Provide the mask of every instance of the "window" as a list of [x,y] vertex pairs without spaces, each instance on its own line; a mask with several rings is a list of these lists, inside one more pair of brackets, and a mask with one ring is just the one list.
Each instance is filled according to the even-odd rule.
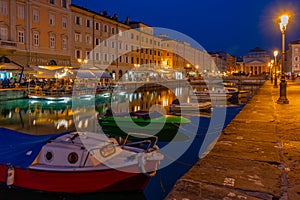
[[115,28],[112,27],[111,29],[111,33],[114,34],[115,34]]
[[90,59],[90,51],[86,51],[86,59]]
[[62,48],[63,50],[67,50],[67,38],[62,38]]
[[109,31],[107,29],[107,25],[104,25],[104,32],[105,32]]
[[35,32],[33,35],[33,46],[39,46],[39,33]]
[[2,1],[4,0],[0,1],[0,14],[4,15],[8,15],[8,2],[6,1]]
[[0,30],[0,39],[3,40],[8,40],[8,29],[3,27],[1,27]]
[[17,12],[18,19],[24,19],[25,9],[24,5],[18,5]]
[[81,42],[82,41],[82,37],[80,33],[75,33],[75,42]]
[[33,9],[33,22],[39,22],[39,10],[35,9]]
[[95,45],[99,45],[100,43],[100,39],[99,38],[95,38]]
[[55,37],[56,36],[52,35],[50,37],[50,46],[49,44],[50,48],[55,48]]
[[119,62],[122,63],[122,56],[119,57]]
[[50,5],[51,4],[55,4],[55,0],[49,0]]
[[95,58],[98,62],[100,60],[100,56],[98,52],[96,53],[95,54]]
[[104,59],[107,63],[108,60],[108,58],[107,54],[104,54]]
[[295,48],[295,53],[298,53],[298,48]]
[[128,61],[128,57],[127,56],[125,57],[126,63],[130,63]]
[[66,17],[62,17],[62,28],[65,29],[67,28],[67,18]]
[[98,30],[100,29],[100,25],[97,21],[95,24],[95,29]]
[[18,31],[18,42],[22,44],[24,44],[24,31]]
[[112,49],[113,48],[115,47],[115,43],[113,41],[111,44]]
[[79,16],[75,16],[75,24],[80,25],[81,25],[81,18]]
[[86,21],[86,27],[90,27],[90,20],[88,18]]
[[61,0],[61,4],[62,8],[66,8],[67,7],[67,3],[66,0]]
[[51,25],[55,25],[55,15],[53,14],[49,14],[49,24]]
[[90,35],[86,35],[86,44],[92,44],[92,39]]
[[81,59],[81,50],[75,50],[75,58],[79,59],[80,57]]
[[298,56],[296,56],[295,59],[295,61],[298,61]]

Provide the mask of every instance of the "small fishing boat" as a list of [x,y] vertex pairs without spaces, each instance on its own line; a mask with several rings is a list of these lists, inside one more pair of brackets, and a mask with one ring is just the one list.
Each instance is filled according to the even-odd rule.
[[175,100],[174,100],[170,106],[170,113],[177,115],[183,113],[188,113],[211,112],[212,103],[208,101],[204,102],[194,103],[180,103],[177,99]]
[[200,102],[198,103],[180,103],[180,105],[174,104],[173,103],[170,107],[170,111],[171,113],[176,115],[176,114],[184,112],[188,113],[195,112],[211,112],[211,108],[212,106],[211,102]]
[[144,148],[137,148],[137,143],[120,145],[115,139],[109,138],[104,134],[85,132],[72,132],[55,135],[49,135],[39,136],[29,135],[3,128],[1,128],[0,133],[0,182],[5,183],[11,187],[51,192],[68,193],[110,192],[121,191],[134,191],[143,190],[147,184],[151,176],[154,176],[160,161],[163,159],[163,154],[159,153],[156,144],[157,140],[149,141],[141,141],[140,143],[150,143]]
[[[185,117],[172,115],[164,115],[158,112],[139,111],[127,113],[123,113],[113,114],[109,108],[104,115],[99,115],[98,119],[103,131],[107,134],[111,136],[116,136],[127,137],[127,132],[136,132],[146,134],[150,136],[154,135],[157,136],[159,141],[170,141],[178,134],[177,138],[182,138],[179,140],[186,140],[189,138],[182,133],[178,131],[180,126],[181,125],[185,125],[190,123],[191,121]],[[134,137],[129,137],[133,140],[137,140],[141,138]]]

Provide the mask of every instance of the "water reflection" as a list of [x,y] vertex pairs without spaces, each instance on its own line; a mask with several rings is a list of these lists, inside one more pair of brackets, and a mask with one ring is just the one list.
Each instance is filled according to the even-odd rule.
[[[190,102],[190,94],[192,89],[188,87],[177,87],[173,89],[161,88],[156,88],[151,91],[146,87],[142,87],[131,93],[128,93],[124,91],[114,91],[113,94],[109,93],[95,94],[80,96],[80,105],[72,109],[72,101],[59,101],[37,100],[25,99],[5,101],[0,101],[0,122],[1,126],[28,133],[41,135],[42,134],[60,133],[71,130],[75,130],[73,116],[79,113],[82,115],[83,113],[90,114],[104,113],[106,109],[112,106],[117,109],[113,112],[128,112],[140,110],[150,110],[153,105],[161,105],[165,110],[167,114],[169,110],[169,106],[174,99],[178,98],[182,102]],[[257,88],[257,86],[247,86],[247,88],[240,88],[249,90],[251,96]],[[240,99],[241,104],[249,99]],[[83,121],[82,126],[88,126]]]

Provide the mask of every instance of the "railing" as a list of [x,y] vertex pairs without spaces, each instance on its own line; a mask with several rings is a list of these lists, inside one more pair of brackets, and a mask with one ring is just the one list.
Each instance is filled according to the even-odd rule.
[[12,41],[10,41],[0,40],[0,46],[3,46],[16,48],[17,47],[17,43]]

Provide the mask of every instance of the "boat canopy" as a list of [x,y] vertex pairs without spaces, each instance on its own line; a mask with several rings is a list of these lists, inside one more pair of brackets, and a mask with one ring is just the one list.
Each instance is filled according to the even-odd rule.
[[44,135],[40,136],[27,134],[4,128],[0,128],[0,164],[6,165],[10,165],[22,168],[27,168],[32,163],[39,153],[41,149],[48,141],[53,139],[61,135],[67,133],[58,134]]

